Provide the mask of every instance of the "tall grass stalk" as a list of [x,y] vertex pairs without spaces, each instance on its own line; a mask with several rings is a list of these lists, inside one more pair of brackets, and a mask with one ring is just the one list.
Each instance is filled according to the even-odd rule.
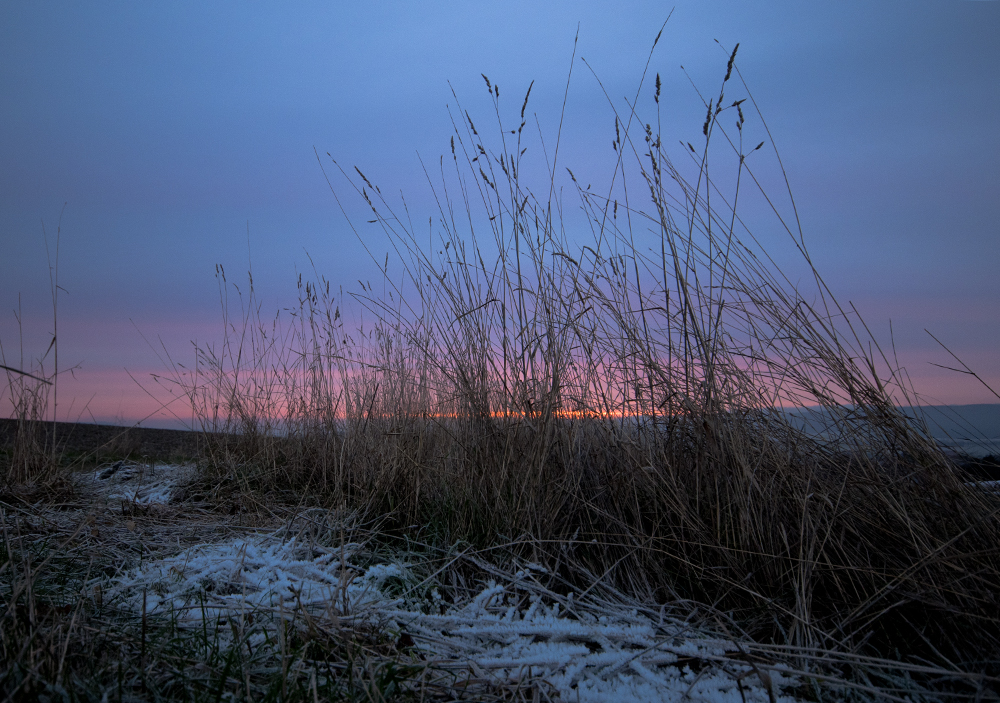
[[[11,417],[17,421],[16,430],[12,443],[4,454],[0,454],[0,486],[7,486],[44,483],[55,475],[56,463],[54,433],[46,433],[44,425],[49,414],[50,399],[55,387],[55,376],[46,373],[43,356],[31,368],[31,372],[22,370],[27,367],[23,345],[22,314],[20,306],[16,316],[22,342],[18,367],[8,366],[5,350],[0,342],[0,361],[6,380],[6,386],[0,394],[0,399],[7,394]],[[49,351],[56,345],[54,336]]]
[[[47,233],[43,224],[43,232],[49,276],[53,324],[50,342],[44,354],[32,362],[30,372],[23,370],[30,367],[24,351],[23,315],[19,295],[16,317],[19,333],[20,349],[18,367],[8,366],[5,350],[0,340],[0,368],[5,374],[7,383],[0,396],[9,395],[11,417],[17,420],[17,431],[8,456],[0,456],[0,485],[45,484],[58,477],[59,454],[57,438],[58,382],[59,375],[58,298],[61,288],[58,275],[62,212],[57,227],[54,252],[50,251]],[[51,425],[46,436],[43,426],[49,414],[51,404]],[[51,357],[51,373],[45,370]]]

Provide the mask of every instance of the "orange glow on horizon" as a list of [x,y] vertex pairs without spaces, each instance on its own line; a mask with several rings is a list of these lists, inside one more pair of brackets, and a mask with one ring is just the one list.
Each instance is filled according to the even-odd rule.
[[[127,425],[140,424],[147,427],[196,428],[201,424],[192,414],[191,401],[179,388],[163,378],[163,370],[84,369],[60,377],[58,392],[58,421]],[[999,402],[988,390],[967,379],[943,372],[918,375],[913,380],[923,391],[922,404],[989,404]],[[560,408],[550,410],[553,417],[569,420],[622,420],[639,417],[652,417],[652,413],[618,407],[608,409],[588,408],[575,410]],[[537,419],[543,417],[545,410],[523,412],[512,410],[494,411],[487,416],[493,419]],[[470,419],[478,414],[471,412],[401,413],[402,416],[431,419]],[[267,413],[273,417],[259,417],[261,421],[282,424],[292,417],[321,417],[322,413],[285,413]],[[14,411],[6,383],[0,390],[0,417],[11,417]],[[347,415],[341,407],[329,417],[338,421],[346,421]],[[371,418],[390,419],[401,415],[376,412]],[[993,388],[1000,388],[1000,378],[984,378]],[[656,417],[666,417],[670,414],[664,409],[656,413]],[[45,419],[52,420],[51,404]],[[354,417],[366,417],[366,412],[362,411]],[[219,416],[219,424],[225,424],[225,418]]]

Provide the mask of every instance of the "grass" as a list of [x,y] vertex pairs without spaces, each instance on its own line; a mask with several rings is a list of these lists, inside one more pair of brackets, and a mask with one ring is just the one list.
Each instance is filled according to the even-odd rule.
[[214,701],[235,696],[241,700],[359,700],[396,700],[413,698],[400,683],[426,667],[398,650],[386,634],[359,627],[332,628],[313,622],[305,612],[246,611],[237,618],[208,623],[196,628],[186,627],[175,614],[164,617],[124,611],[116,600],[105,601],[99,588],[91,587],[101,569],[116,569],[114,562],[93,553],[98,531],[85,521],[88,529],[51,540],[50,535],[26,534],[7,535],[2,555],[10,588],[5,590],[2,648],[4,668],[0,673],[0,689],[9,700],[179,700]]
[[[398,256],[399,273],[385,269],[381,295],[369,283],[347,300],[324,279],[299,281],[299,304],[288,319],[264,317],[253,290],[230,306],[225,271],[218,269],[227,334],[222,346],[201,348],[196,370],[174,370],[207,434],[200,481],[190,489],[211,511],[223,503],[265,518],[311,507],[354,512],[373,525],[372,549],[442,560],[441,584],[484,580],[494,564],[541,564],[543,597],[601,594],[644,608],[682,604],[702,626],[731,631],[760,662],[779,660],[817,682],[835,680],[844,696],[978,697],[995,695],[1000,647],[1000,507],[994,495],[966,487],[968,477],[899,406],[918,404],[911,386],[853,309],[842,307],[811,262],[794,208],[785,216],[759,185],[770,137],[735,63],[734,49],[718,94],[707,101],[702,144],[671,158],[660,137],[660,80],[644,75],[632,108],[615,109],[615,169],[599,193],[568,172],[582,220],[563,203],[558,146],[528,138],[527,101],[509,108],[484,75],[496,115],[489,137],[456,102],[450,151],[428,178],[438,208],[429,248],[404,203],[392,203],[362,171],[320,160],[349,224],[352,193]],[[342,630],[317,636],[306,612],[284,618],[258,660],[204,630],[200,640],[168,622],[107,616],[75,579],[85,560],[65,535],[55,542],[18,536],[5,542],[4,690],[14,697],[72,687],[85,699],[117,687],[125,697],[217,699],[223,695],[293,701],[321,695],[369,700],[465,695],[443,685],[430,666],[378,632]],[[788,236],[807,278],[783,274],[745,223],[738,205],[751,197],[774,208],[774,225]],[[832,420],[823,435],[796,427],[781,408],[820,405]],[[520,698],[535,689],[477,688],[476,697]],[[367,325],[347,325],[348,304],[364,309]],[[548,175],[532,190],[525,175],[541,164]],[[719,162],[733,165],[724,194]],[[10,469],[10,482],[38,470]],[[802,697],[832,695],[818,684]],[[414,682],[435,680],[433,696]]]

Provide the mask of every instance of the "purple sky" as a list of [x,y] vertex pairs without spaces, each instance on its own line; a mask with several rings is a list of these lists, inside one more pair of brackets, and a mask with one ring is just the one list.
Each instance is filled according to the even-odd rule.
[[[265,308],[276,310],[294,300],[296,271],[309,271],[308,251],[322,274],[346,288],[378,274],[341,217],[315,160],[314,147],[362,170],[385,190],[402,191],[424,220],[432,212],[417,153],[432,162],[448,149],[450,82],[472,115],[489,116],[481,72],[502,87],[513,111],[533,79],[531,107],[544,130],[554,135],[577,25],[579,49],[615,100],[634,92],[653,38],[672,5],[653,2],[436,2],[432,3],[60,2],[11,0],[0,5],[0,338],[7,364],[19,365],[21,338],[28,358],[43,354],[52,331],[51,304],[42,221],[52,247],[63,204],[59,281],[60,366],[81,365],[60,388],[60,419],[138,420],[155,407],[132,377],[157,394],[149,375],[165,371],[153,345],[184,361],[192,357],[190,340],[218,339],[221,324],[214,264],[223,263],[232,280],[245,280],[249,252]],[[650,66],[664,79],[665,141],[699,139],[704,112],[680,66],[706,92],[715,94],[728,57],[718,45],[742,44],[737,62],[763,111],[786,166],[814,261],[839,299],[855,303],[878,338],[888,340],[890,319],[900,359],[927,400],[954,403],[996,402],[975,380],[932,367],[951,360],[923,330],[928,328],[995,388],[1000,388],[1000,120],[1000,2],[959,0],[851,1],[834,3],[679,0]],[[606,178],[614,121],[594,79],[578,60],[570,90],[561,163],[595,180]],[[14,314],[20,296],[23,313],[20,332]]]

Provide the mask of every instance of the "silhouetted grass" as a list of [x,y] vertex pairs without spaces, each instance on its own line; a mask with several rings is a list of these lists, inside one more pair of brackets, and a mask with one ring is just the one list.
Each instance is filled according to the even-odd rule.
[[[603,583],[654,603],[687,598],[729,613],[752,638],[810,652],[862,653],[927,661],[958,670],[997,674],[999,531],[996,498],[969,487],[925,430],[897,407],[916,404],[905,375],[879,347],[854,309],[841,307],[811,262],[796,214],[774,221],[800,255],[809,283],[792,283],[739,216],[740,189],[761,187],[755,167],[769,141],[743,143],[756,107],[749,93],[732,102],[735,50],[718,96],[707,102],[702,148],[683,143],[683,167],[669,157],[658,130],[660,86],[636,94],[657,111],[648,125],[628,108],[616,113],[614,148],[619,160],[602,194],[572,179],[587,226],[574,228],[557,186],[557,150],[544,152],[550,178],[533,191],[521,176],[530,117],[506,108],[484,75],[497,116],[489,140],[456,101],[452,146],[430,183],[438,210],[430,225],[437,243],[425,247],[427,233],[358,168],[331,168],[370,211],[369,222],[382,229],[403,270],[353,295],[367,315],[367,327],[348,327],[325,279],[299,283],[299,306],[288,322],[263,320],[252,286],[237,319],[226,305],[227,340],[221,348],[201,350],[197,374],[180,377],[206,429],[240,434],[237,440],[213,444],[208,469],[217,480],[243,490],[270,491],[380,517],[387,532],[445,545],[461,540],[483,548],[500,544],[549,565],[576,589]],[[832,420],[823,434],[795,428],[781,408],[820,405]],[[709,171],[720,147],[732,155],[734,192],[723,195]]]

